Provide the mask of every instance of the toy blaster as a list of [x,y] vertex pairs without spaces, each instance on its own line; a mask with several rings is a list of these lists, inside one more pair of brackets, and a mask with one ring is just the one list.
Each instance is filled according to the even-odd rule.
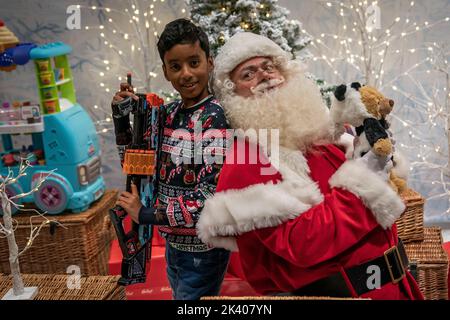
[[[120,117],[127,117],[133,114],[132,141],[124,147],[123,172],[127,175],[126,182],[126,190],[131,193],[131,183],[135,184],[140,194],[144,181],[148,182],[147,197],[147,206],[155,207],[156,203],[158,186],[158,178],[156,173],[157,161],[159,157],[160,141],[162,126],[163,100],[155,94],[137,94],[139,101],[134,100],[130,97],[113,106],[113,116]],[[118,282],[122,286],[146,281],[146,266],[151,256],[151,245],[153,233],[153,229],[151,225],[142,226],[133,222],[130,231],[125,231],[123,223],[127,213],[121,206],[116,206],[108,211],[116,232],[123,257],[121,268],[121,277]],[[116,135],[116,144],[121,145],[120,137]],[[131,86],[131,74],[127,74],[127,80]]]

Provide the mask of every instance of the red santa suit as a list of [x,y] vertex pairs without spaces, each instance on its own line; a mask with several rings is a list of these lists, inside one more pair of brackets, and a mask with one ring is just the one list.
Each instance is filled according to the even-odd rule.
[[[410,272],[403,274],[401,246],[396,247],[398,241],[395,222],[406,207],[400,198],[389,186],[386,180],[361,159],[346,161],[343,151],[335,145],[322,142],[329,141],[329,115],[316,84],[305,77],[302,66],[291,59],[276,43],[262,36],[244,32],[232,36],[224,45],[215,60],[214,89],[220,100],[232,128],[245,130],[278,129],[280,152],[277,158],[276,143],[266,150],[257,144],[262,135],[236,140],[227,151],[226,162],[222,167],[215,195],[207,199],[196,228],[198,236],[203,242],[235,251],[229,270],[237,273],[259,293],[264,295],[288,292],[298,295],[313,295],[363,297],[378,299],[423,299],[418,287]],[[235,93],[230,74],[240,64],[255,57],[270,57],[286,81],[276,89],[247,97]],[[258,79],[271,80],[271,73],[258,70]],[[276,80],[283,81],[279,75],[272,73]]]
[[[246,141],[240,145],[236,140],[227,155],[227,160],[222,169],[215,196],[207,201],[197,226],[199,237],[205,242],[239,252],[239,259],[234,258],[230,267],[248,282],[259,294],[272,294],[282,292],[292,292],[331,275],[341,274],[352,296],[368,297],[374,299],[423,299],[422,295],[414,279],[408,271],[399,283],[390,282],[359,296],[346,272],[352,268],[381,256],[390,248],[397,245],[397,232],[394,222],[404,210],[404,205],[400,199],[377,174],[370,172],[360,161],[346,161],[344,152],[336,146],[331,144],[313,147],[305,156],[300,152],[284,150],[278,170],[273,166],[261,150],[252,143]],[[245,160],[237,156],[242,150],[245,144]],[[367,283],[367,277],[360,280]]]

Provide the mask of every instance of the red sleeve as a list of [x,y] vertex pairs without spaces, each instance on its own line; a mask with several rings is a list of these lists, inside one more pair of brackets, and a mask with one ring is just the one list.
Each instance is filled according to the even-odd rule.
[[311,155],[307,157],[311,171],[310,176],[318,185],[323,195],[323,201],[310,209],[300,214],[297,218],[290,220],[275,227],[259,229],[240,236],[237,241],[241,251],[241,246],[245,246],[245,241],[259,241],[272,252],[293,264],[303,267],[310,267],[333,258],[352,247],[370,232],[379,226],[373,214],[355,194],[341,188],[330,188],[328,181],[345,160],[343,153],[332,146],[319,148]]
[[275,227],[256,230],[243,235],[237,238],[239,247],[245,247],[245,241],[253,241],[258,240],[272,252],[293,264],[303,267],[310,267],[333,258],[352,247],[375,228],[379,226],[373,215],[355,195],[345,190],[334,188],[330,193],[324,196],[324,201],[294,219]]

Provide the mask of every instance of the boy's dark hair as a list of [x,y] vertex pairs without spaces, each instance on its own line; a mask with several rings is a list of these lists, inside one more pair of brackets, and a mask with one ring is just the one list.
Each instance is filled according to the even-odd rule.
[[205,53],[207,58],[210,56],[209,41],[207,36],[205,32],[199,27],[194,24],[190,21],[184,18],[180,18],[173,21],[167,24],[158,41],[157,45],[160,57],[164,64],[164,54],[168,51],[174,46],[178,44],[194,44],[198,41],[200,42],[200,46]]

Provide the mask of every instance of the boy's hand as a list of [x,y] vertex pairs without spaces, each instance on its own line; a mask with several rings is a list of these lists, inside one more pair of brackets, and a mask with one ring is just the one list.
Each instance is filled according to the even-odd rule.
[[119,197],[118,202],[117,200],[116,205],[120,205],[129,214],[131,218],[134,222],[139,223],[139,213],[142,206],[139,195],[136,185],[132,183],[131,186],[131,193],[125,191],[120,194]]
[[113,98],[112,104],[116,104],[122,101],[128,97],[130,97],[134,99],[134,100],[138,100],[140,98],[134,94],[134,90],[132,86],[130,84],[126,83],[121,83],[120,86],[120,91],[115,94]]

